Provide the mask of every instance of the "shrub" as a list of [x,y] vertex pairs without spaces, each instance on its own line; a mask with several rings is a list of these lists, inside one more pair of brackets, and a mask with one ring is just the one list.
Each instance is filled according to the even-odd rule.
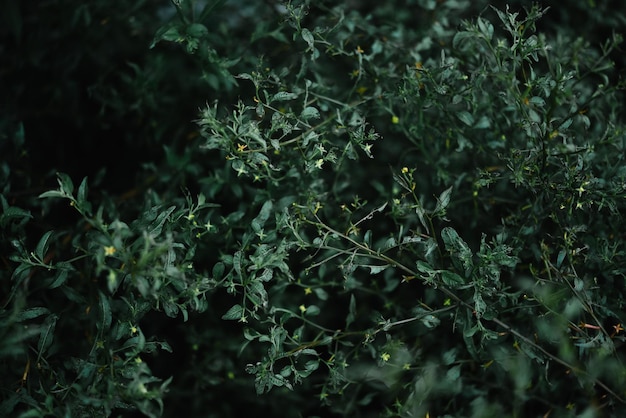
[[[622,39],[617,33],[596,48],[566,30],[538,31],[546,18],[567,19],[572,8],[546,9],[536,4],[522,10],[447,0],[350,6],[323,2],[253,5],[172,1],[172,10],[149,9],[165,20],[146,51],[146,68],[133,65],[128,85],[160,86],[179,68],[167,56],[186,61],[197,79],[177,79],[179,95],[206,86],[209,100],[199,109],[194,132],[174,129],[179,117],[164,108],[178,94],[161,95],[154,89],[151,101],[135,102],[135,110],[151,121],[128,130],[129,141],[146,136],[163,150],[148,152],[134,184],[121,183],[121,193],[107,191],[108,171],[97,172],[95,183],[58,172],[56,189],[24,194],[15,187],[32,185],[32,177],[14,179],[29,133],[28,126],[7,118],[1,225],[5,249],[0,353],[5,381],[0,411],[18,416],[107,416],[137,411],[144,415],[230,416],[252,407],[262,413],[286,416],[618,416],[626,399],[626,375],[623,369],[625,261],[622,220],[626,184],[623,80],[612,60]],[[117,91],[105,82],[94,99],[120,118],[130,99],[113,100]],[[596,17],[603,13],[589,2],[584,11]],[[165,140],[166,132],[175,132],[173,144]],[[617,10],[613,21],[625,19]]]

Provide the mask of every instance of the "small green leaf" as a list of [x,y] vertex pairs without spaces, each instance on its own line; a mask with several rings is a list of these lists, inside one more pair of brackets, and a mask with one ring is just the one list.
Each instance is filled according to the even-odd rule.
[[238,278],[242,277],[242,268],[241,264],[243,255],[241,251],[237,251],[233,256],[233,267]]
[[220,262],[217,262],[213,267],[212,271],[213,279],[216,280],[220,280],[223,276],[225,268],[224,263]]
[[390,266],[388,265],[384,265],[380,266],[374,265],[366,265],[368,266],[363,266],[370,269],[370,275],[371,273],[373,275],[378,274],[385,270]]
[[253,220],[251,223],[254,231],[257,232],[264,226],[266,222],[269,218],[272,212],[273,208],[273,204],[271,200],[267,200],[263,205],[259,213]]
[[428,263],[421,261],[416,261],[416,266],[419,272],[429,274],[433,274],[436,272]]
[[190,25],[189,25],[186,30],[187,35],[194,38],[203,38],[207,36],[209,32],[206,26],[202,24],[198,23],[194,23]]
[[315,316],[319,315],[320,311],[320,309],[318,306],[314,305],[311,305],[307,307],[306,308],[305,314],[308,316]]
[[310,30],[306,28],[302,28],[301,35],[304,41],[308,44],[309,48],[314,48],[314,37]]
[[50,313],[49,309],[42,307],[33,307],[35,308],[30,308],[20,312],[16,316],[16,320],[19,322],[36,318],[43,315]]
[[53,190],[51,191],[47,191],[43,193],[42,193],[37,197],[42,198],[66,198],[67,196],[63,193],[57,190]]
[[245,312],[242,306],[238,304],[237,304],[233,306],[222,316],[222,319],[227,320],[241,320],[243,317]]
[[350,300],[349,306],[349,310],[348,314],[346,318],[346,328],[350,328],[348,327],[353,323],[356,318],[356,300],[354,294],[352,294]]
[[457,381],[461,374],[461,367],[460,365],[456,365],[449,369],[446,373],[446,378],[450,381],[455,382],[453,381]]
[[457,115],[458,119],[462,121],[465,125],[470,126],[470,127],[474,125],[474,118],[469,112],[465,111],[460,111]]
[[157,31],[152,42],[149,47],[151,50],[155,45],[162,40],[174,42],[178,42],[182,41],[183,37],[181,34],[180,30],[182,27],[180,23],[171,23],[173,24],[166,25],[160,28]]
[[269,103],[273,102],[278,101],[287,101],[297,99],[298,95],[294,93],[282,91],[277,93],[273,95]]
[[42,262],[48,250],[50,242],[50,239],[53,233],[53,231],[47,231],[42,237],[39,241],[34,252],[35,256]]
[[452,44],[454,49],[457,49],[461,47],[461,45],[465,40],[470,39],[474,37],[474,34],[470,32],[466,31],[460,31],[455,34],[453,38]]
[[150,229],[148,233],[152,236],[157,236],[161,234],[163,226],[169,217],[174,211],[176,208],[176,206],[170,206],[169,208],[159,214],[156,219],[149,227]]
[[452,186],[442,192],[437,200],[437,203],[435,208],[434,213],[440,213],[445,214],[445,211],[449,205],[451,194],[453,188]]
[[484,314],[486,310],[487,306],[483,299],[481,295],[477,290],[474,295],[474,307],[476,314],[477,318],[481,318]]
[[318,109],[314,107],[310,106],[309,107],[305,107],[301,113],[300,116],[303,120],[307,121],[311,119],[319,119],[320,117],[320,113]]
[[436,327],[440,324],[440,320],[435,316],[431,314],[428,314],[420,318],[421,323],[424,325],[428,328],[431,329]]
[[442,229],[441,235],[445,246],[453,260],[453,264],[463,272],[467,278],[471,272],[473,267],[472,252],[467,244],[462,239],[454,229],[450,227],[446,227]]
[[1,214],[0,219],[0,225],[5,226],[7,222],[12,219],[16,219],[20,220],[33,218],[29,211],[16,207],[8,207],[3,210],[2,216]]
[[453,288],[457,288],[465,284],[463,278],[457,274],[453,272],[445,270],[441,272],[441,277],[442,281],[445,285],[450,287]]
[[77,194],[77,203],[79,207],[83,207],[86,205],[87,201],[88,186],[87,185],[87,177],[84,177],[79,187]]
[[56,324],[58,317],[53,314],[46,317],[42,325],[41,330],[40,336],[37,347],[38,347],[38,355],[42,356],[52,343],[54,338],[54,332]]
[[97,326],[100,332],[106,331],[110,328],[112,320],[112,315],[108,297],[103,293],[99,291],[99,304],[98,304],[101,316],[101,321],[97,322]]
[[57,173],[58,180],[57,178],[57,180],[60,186],[60,191],[64,193],[65,195],[69,196],[73,196],[74,186],[74,185],[71,179],[67,174],[63,173]]
[[493,38],[494,28],[492,24],[488,21],[478,16],[477,21],[477,22],[479,29],[484,36],[489,41]]
[[328,299],[328,293],[322,288],[316,288],[312,290],[320,300],[324,300],[323,301]]

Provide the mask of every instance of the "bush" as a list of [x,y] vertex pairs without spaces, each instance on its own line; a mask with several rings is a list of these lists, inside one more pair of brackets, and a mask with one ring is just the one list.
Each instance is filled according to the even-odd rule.
[[[98,2],[76,9],[59,0],[38,7],[56,11],[31,44],[28,37],[41,10],[6,5],[7,42],[1,57],[24,51],[2,65],[14,97],[2,119],[2,246],[3,254],[1,323],[2,415],[29,417],[60,416],[234,416],[250,411],[279,416],[619,416],[626,399],[623,344],[625,259],[623,218],[626,189],[622,37],[615,32],[599,45],[572,33],[567,26],[581,12],[590,31],[603,23],[607,8],[574,1],[555,8],[488,7],[485,2],[433,1],[339,4],[330,1],[244,4],[236,1],[106,4]],[[626,15],[618,5],[603,30],[619,27]],[[44,61],[52,62],[53,82],[41,81]],[[59,153],[47,142],[68,130]],[[34,97],[39,88],[50,102],[40,107]],[[94,165],[86,152],[103,150]],[[102,46],[100,54],[92,53],[92,42]],[[77,81],[88,70],[98,75]]]

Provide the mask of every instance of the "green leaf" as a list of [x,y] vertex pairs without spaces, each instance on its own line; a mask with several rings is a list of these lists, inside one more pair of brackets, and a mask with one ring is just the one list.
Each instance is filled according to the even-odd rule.
[[306,28],[303,28],[301,32],[302,39],[307,43],[309,48],[314,48],[314,37],[310,30]]
[[61,191],[55,190],[50,190],[52,191],[47,191],[38,195],[38,198],[67,198],[66,194],[62,193]]
[[273,204],[271,200],[267,200],[263,205],[258,215],[252,220],[251,225],[252,229],[256,232],[259,232],[269,218],[272,212],[273,208]]
[[466,31],[462,31],[456,33],[453,38],[452,44],[454,49],[456,49],[460,48],[462,43],[466,41],[468,39],[474,38],[474,34],[470,32]]
[[58,318],[55,314],[51,314],[45,319],[43,324],[42,324],[40,336],[37,347],[38,347],[38,355],[42,356],[52,343],[54,338],[54,332],[56,324]]
[[373,275],[378,274],[385,270],[390,266],[388,265],[380,265],[382,266],[374,265],[373,265],[362,266],[370,269],[370,275],[371,273]]
[[39,241],[34,252],[35,256],[41,261],[44,259],[49,247],[50,243],[50,239],[53,233],[53,231],[47,231],[42,237]]
[[428,328],[431,329],[437,327],[440,323],[441,321],[435,316],[431,314],[427,314],[420,318],[420,322]]
[[324,301],[328,299],[328,294],[323,288],[319,287],[314,289],[313,290],[313,291],[319,299]]
[[20,312],[16,316],[16,321],[20,322],[32,319],[50,313],[49,309],[42,307],[33,307],[35,308],[30,308]]
[[216,280],[220,280],[223,276],[225,269],[224,263],[222,262],[218,262],[213,266],[212,271],[213,279]]
[[[305,366],[304,370],[298,371],[299,376],[302,377],[307,377],[313,372],[319,368],[319,360],[317,359],[313,359],[315,360],[310,360],[305,363]],[[303,349],[300,353],[300,354],[304,354],[304,350]]]
[[476,314],[477,318],[481,318],[484,314],[486,310],[487,306],[483,299],[481,295],[477,290],[474,295],[474,307]]
[[79,186],[76,199],[77,199],[76,204],[80,209],[88,214],[91,212],[91,204],[87,200],[88,187],[87,182],[87,177],[85,177]]
[[65,268],[59,269],[58,263],[55,267],[56,268],[57,268],[55,275],[52,281],[47,286],[48,289],[54,289],[59,287],[63,285],[66,281],[69,276],[69,271],[70,273],[71,269]]
[[465,125],[470,126],[470,127],[474,125],[474,118],[469,112],[465,111],[460,111],[457,115],[458,119],[462,121]]
[[294,93],[282,91],[275,94],[273,96],[270,101],[270,103],[277,101],[287,101],[297,99],[298,95]]
[[445,214],[445,212],[449,204],[450,200],[451,194],[453,188],[452,186],[442,192],[437,200],[437,203],[434,212],[435,214],[440,213]]
[[233,306],[222,316],[222,319],[227,320],[241,320],[244,316],[245,311],[244,310],[242,306],[238,304],[237,304]]
[[488,21],[478,16],[477,20],[477,24],[479,29],[484,36],[489,41],[493,38],[494,28],[492,24]]
[[238,278],[242,278],[242,268],[241,264],[243,255],[241,251],[237,251],[233,256],[233,267]]
[[193,23],[186,28],[186,32],[188,36],[195,38],[203,38],[207,36],[209,32],[206,26],[202,24],[198,23]]
[[315,316],[319,315],[320,311],[320,309],[318,306],[314,305],[311,305],[307,307],[306,308],[305,314],[308,316]]
[[65,195],[69,196],[73,196],[74,186],[74,185],[71,179],[67,174],[63,173],[57,173],[58,180],[57,178],[57,180],[60,186],[60,191],[64,193]]
[[184,38],[181,33],[181,29],[184,27],[179,23],[172,23],[162,27],[157,30],[152,42],[149,47],[151,50],[155,45],[162,40],[174,42],[181,42]]
[[346,321],[346,328],[350,328],[348,327],[353,323],[356,318],[356,300],[354,294],[352,294],[350,298],[349,309],[348,316],[347,314]]
[[446,372],[446,379],[453,382],[458,380],[461,374],[461,365],[457,365],[452,367]]
[[419,272],[428,274],[432,274],[436,273],[436,270],[431,267],[428,263],[421,261],[416,261],[416,266]]
[[466,277],[469,276],[473,268],[472,252],[466,242],[465,243],[454,229],[450,227],[443,228],[441,233],[442,239],[446,248],[450,254],[456,267],[463,271]]
[[106,331],[110,328],[112,320],[112,315],[108,297],[103,293],[99,292],[99,305],[100,314],[102,319],[97,324],[98,329],[102,332]]
[[0,219],[0,225],[4,227],[9,220],[16,219],[21,220],[28,219],[32,219],[33,217],[29,211],[16,207],[8,207],[3,210],[2,216],[1,214]]
[[173,213],[177,206],[170,206],[169,208],[159,214],[154,222],[150,224],[148,233],[152,236],[157,236],[161,234],[163,227],[169,216]]
[[444,270],[441,273],[441,278],[443,283],[447,286],[453,288],[457,288],[465,284],[464,279],[456,273],[450,271]]
[[301,113],[300,116],[303,120],[307,121],[311,119],[319,119],[320,117],[320,113],[318,109],[314,107],[310,106],[309,107],[305,107]]

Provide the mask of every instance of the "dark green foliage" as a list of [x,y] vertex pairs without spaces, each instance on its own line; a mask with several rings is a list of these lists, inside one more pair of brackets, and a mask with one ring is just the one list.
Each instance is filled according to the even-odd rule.
[[549,8],[524,2],[490,6],[486,1],[334,2],[149,1],[91,2],[87,6],[56,0],[45,2],[7,2],[2,8],[0,152],[0,376],[0,416],[32,417],[177,416],[289,416],[620,417],[626,406],[625,331],[625,275],[626,147],[623,42],[618,30],[626,23],[624,6],[573,0]]

